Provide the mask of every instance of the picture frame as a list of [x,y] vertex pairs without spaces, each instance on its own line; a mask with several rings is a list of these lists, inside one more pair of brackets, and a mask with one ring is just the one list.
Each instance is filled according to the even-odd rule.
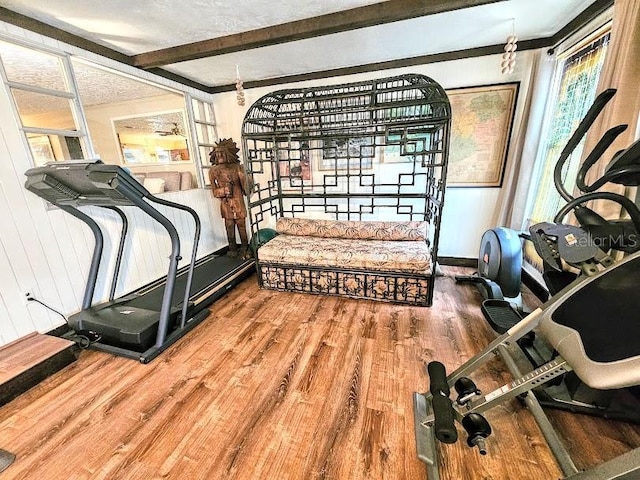
[[45,165],[47,163],[56,161],[56,159],[49,135],[37,135],[28,137],[29,145],[36,165],[41,166]]
[[140,164],[147,163],[145,149],[143,145],[122,145],[121,148],[123,158],[126,164]]
[[520,82],[513,82],[446,90],[452,107],[452,120],[447,179],[447,187],[501,187],[503,180],[515,113]]
[[[277,151],[278,161],[274,163],[278,171],[282,190],[298,190],[304,187],[311,187],[313,178],[311,153],[309,149],[293,150],[282,149]],[[276,176],[276,172],[274,172],[274,179]]]
[[318,170],[325,171],[331,171],[352,169],[363,170],[372,169],[375,156],[375,142],[373,137],[359,137],[361,138],[338,139],[329,139],[323,141],[321,150],[322,155],[319,161]]
[[173,149],[169,151],[169,154],[172,161],[189,161],[190,157],[188,148],[182,148],[178,149]]

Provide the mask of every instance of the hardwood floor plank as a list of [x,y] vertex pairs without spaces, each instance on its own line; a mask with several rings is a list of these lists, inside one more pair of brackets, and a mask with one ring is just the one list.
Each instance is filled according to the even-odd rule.
[[[438,359],[451,371],[496,337],[481,316],[476,288],[456,285],[451,275],[469,271],[449,267],[438,281],[432,309],[359,300],[259,290],[252,277],[213,304],[209,318],[148,365],[92,351],[83,351],[78,361],[0,409],[1,446],[17,454],[17,461],[1,475],[5,479],[181,479],[252,480],[257,478],[302,480],[314,479],[393,480],[426,478],[426,467],[416,458],[413,428],[412,392],[427,390],[425,362]],[[514,479],[558,478],[560,472],[531,416],[516,399],[487,413],[495,434],[488,440],[489,455],[483,457],[467,447],[465,435],[461,430],[459,443],[441,447],[441,480]],[[640,445],[640,427],[562,412],[549,412],[553,422],[570,437],[567,445],[580,467],[591,466]],[[500,361],[495,358],[473,376],[482,390],[489,391],[511,379]]]

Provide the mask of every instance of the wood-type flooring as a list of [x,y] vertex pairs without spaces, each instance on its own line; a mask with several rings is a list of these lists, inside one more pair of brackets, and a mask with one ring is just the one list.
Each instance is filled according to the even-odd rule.
[[[426,470],[415,454],[412,402],[412,391],[425,391],[429,382],[423,364],[437,358],[453,369],[487,344],[495,336],[481,316],[477,291],[471,285],[456,285],[452,275],[470,271],[447,266],[444,277],[438,279],[434,304],[430,309],[361,300],[260,290],[253,276],[212,305],[210,318],[148,365],[94,351],[83,351],[79,360],[0,409],[0,447],[17,454],[16,462],[0,475],[0,480],[95,479],[350,479],[425,479]],[[495,433],[488,440],[489,455],[483,457],[466,446],[464,431],[458,443],[441,447],[442,480],[559,479],[559,470],[531,415],[515,400],[490,411],[487,415]],[[579,468],[587,468],[640,445],[640,426],[554,411],[551,419],[568,438],[567,445]],[[487,392],[511,379],[497,358],[473,378]]]

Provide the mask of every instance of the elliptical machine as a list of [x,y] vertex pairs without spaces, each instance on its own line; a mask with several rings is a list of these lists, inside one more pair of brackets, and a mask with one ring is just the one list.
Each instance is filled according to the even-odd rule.
[[[567,204],[556,214],[553,223],[547,222],[532,225],[529,236],[519,235],[531,241],[543,262],[543,278],[550,293],[554,295],[570,284],[580,275],[592,276],[601,268],[610,266],[614,261],[607,252],[614,250],[630,253],[640,250],[640,210],[629,198],[610,192],[598,192],[597,189],[610,182],[628,186],[640,186],[640,140],[614,155],[603,176],[590,185],[586,185],[585,179],[588,172],[611,144],[628,126],[622,124],[607,131],[580,167],[575,183],[582,194],[577,199],[568,192],[562,177],[565,164],[599,114],[616,93],[611,88],[598,96],[562,151],[554,170],[554,185]],[[552,385],[536,391],[536,396],[543,406],[590,414],[640,423],[639,399],[636,390],[602,392],[587,387],[570,373]],[[513,308],[512,304],[498,295],[488,295],[482,303],[483,315],[494,331],[502,335],[524,318],[523,312]],[[517,342],[533,365],[538,366],[548,361],[555,353],[532,332]],[[629,219],[611,221],[606,219],[583,204],[596,198],[616,202],[628,213]],[[503,258],[486,257],[501,268],[508,264],[521,265],[521,261],[514,261],[511,254]],[[561,223],[571,210],[575,215],[581,227]],[[478,271],[482,272],[481,264],[486,235],[497,229],[487,231],[482,239]],[[476,276],[455,278],[463,281]],[[519,291],[520,271],[517,275]],[[501,291],[495,288],[488,293]],[[572,272],[567,266],[574,267]],[[495,276],[494,281],[501,277]]]
[[[601,177],[588,186],[585,182],[587,174],[617,137],[626,129],[628,125],[620,125],[610,128],[602,137],[580,166],[576,179],[576,186],[582,195],[575,197],[568,192],[561,175],[567,160],[602,110],[615,94],[617,90],[609,89],[597,96],[587,113],[563,150],[554,168],[554,185],[567,204],[559,210],[554,219],[554,223],[545,223],[532,226],[530,232],[537,252],[543,260],[544,270],[543,277],[551,294],[554,295],[571,283],[578,275],[591,276],[599,272],[599,264],[605,268],[614,263],[609,253],[613,251],[632,253],[640,250],[640,208],[627,197],[612,192],[596,191],[608,183],[630,186],[640,186],[640,140],[615,153]],[[640,423],[640,391],[638,387],[605,391],[591,389],[581,382],[574,373],[567,373],[560,384],[535,392],[541,405],[616,419]],[[629,219],[607,220],[584,204],[593,200],[607,200],[618,204],[628,215]],[[561,223],[571,211],[585,233],[582,238],[573,238],[562,230],[575,227]],[[532,337],[523,350],[533,362],[531,352],[540,352],[542,343],[537,337]],[[580,269],[578,274],[567,272],[563,262]],[[534,365],[544,361],[545,354]]]
[[[579,269],[579,276],[542,306],[514,325],[450,374],[442,363],[432,360],[427,366],[430,381],[428,393],[414,392],[414,426],[418,456],[426,465],[429,478],[439,478],[438,443],[455,443],[458,438],[456,421],[467,431],[467,446],[478,448],[481,454],[487,454],[485,440],[493,431],[483,413],[515,397],[522,399],[537,422],[565,477],[585,479],[631,479],[640,476],[640,447],[584,472],[580,472],[563,445],[559,435],[541,408],[540,391],[547,393],[555,386],[539,389],[560,379],[567,392],[573,387],[573,394],[564,405],[567,410],[640,423],[640,351],[636,339],[639,333],[637,313],[640,308],[637,291],[640,280],[640,245],[637,240],[640,229],[640,209],[626,197],[610,192],[595,192],[597,188],[609,182],[630,186],[640,186],[640,141],[614,155],[601,179],[588,186],[583,182],[587,172],[626,126],[614,127],[605,134],[580,168],[578,187],[583,194],[575,198],[568,193],[562,179],[562,170],[566,160],[615,91],[610,90],[598,96],[560,156],[554,174],[555,186],[568,203],[557,214],[553,223],[546,222],[534,225],[529,229],[532,241],[545,264],[556,272],[566,263]],[[552,357],[523,375],[508,347],[537,328],[543,333],[553,350]],[[483,395],[469,376],[498,354],[515,380]],[[608,221],[583,204],[594,199],[610,200],[621,206],[630,215],[628,220]],[[560,223],[571,210],[575,212],[582,228]],[[634,252],[616,264],[607,252],[611,250]],[[582,393],[599,392],[604,397],[580,401]],[[631,403],[618,402],[617,394],[627,394]],[[563,408],[563,399],[554,397],[552,407]],[[451,401],[451,388],[456,390],[458,397]]]

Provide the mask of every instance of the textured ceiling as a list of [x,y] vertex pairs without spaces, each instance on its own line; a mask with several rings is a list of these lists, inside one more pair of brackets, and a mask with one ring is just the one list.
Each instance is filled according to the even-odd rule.
[[[234,85],[237,65],[243,81],[259,81],[345,68],[473,48],[503,44],[514,26],[520,41],[552,37],[596,0],[508,0],[404,20],[249,49],[238,48],[232,53],[162,65],[164,69],[208,87]],[[204,40],[218,38],[342,11],[382,3],[389,6],[403,4],[402,0],[379,2],[368,0],[325,0],[314,2],[283,0],[267,3],[260,0],[170,0],[151,0],[95,2],[80,0],[0,0],[0,6],[128,55],[136,55]],[[423,0],[424,7],[457,3]]]
[[0,5],[9,9],[127,54],[134,54],[242,32],[340,11],[369,4],[380,3],[380,0],[323,0],[319,1],[279,0],[268,2],[261,0],[244,0],[238,1],[218,0],[111,0],[104,2],[81,0],[1,0]]
[[177,111],[173,112],[159,113],[149,115],[134,116],[127,118],[114,120],[114,126],[117,133],[153,134],[161,136],[180,135],[184,136],[185,129],[184,122],[184,117],[182,111]]

